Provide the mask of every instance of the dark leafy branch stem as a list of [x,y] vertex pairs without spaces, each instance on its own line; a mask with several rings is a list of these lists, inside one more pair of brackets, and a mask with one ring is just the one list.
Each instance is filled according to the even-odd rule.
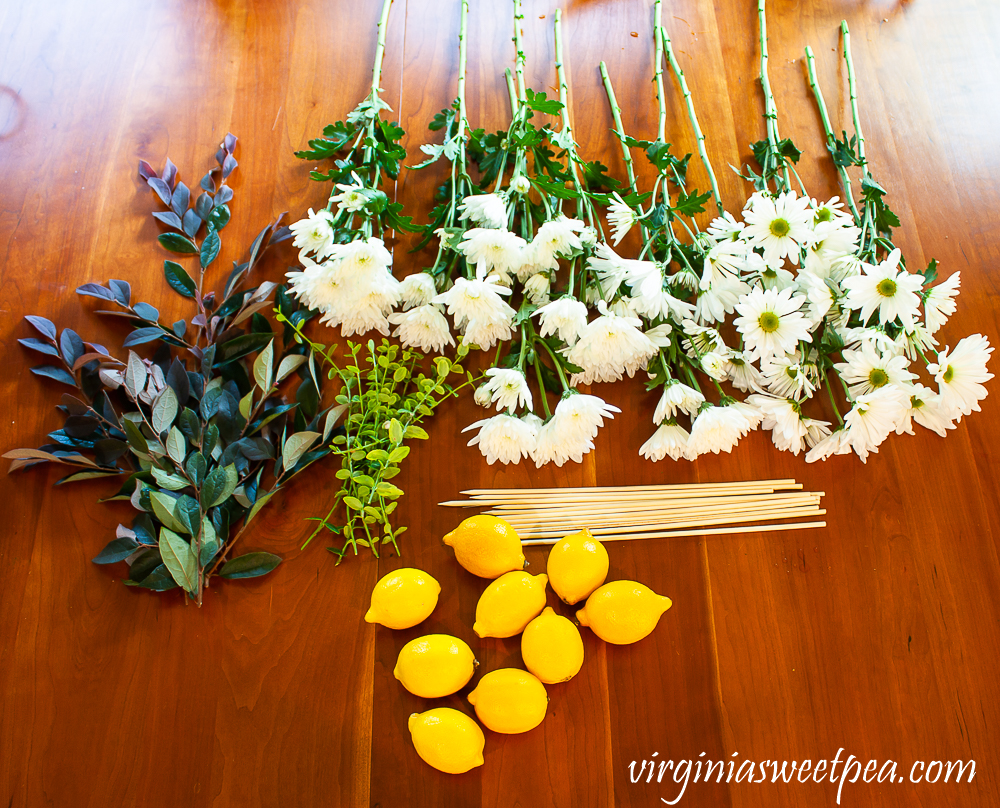
[[[715,173],[709,160],[705,145],[706,138],[702,131],[694,108],[692,96],[683,71],[678,63],[673,49],[671,40],[665,29],[658,27],[658,41],[663,43],[671,67],[677,79],[684,98],[688,114],[696,139],[698,154],[707,172],[718,211],[720,215],[724,212],[721,196]],[[659,75],[659,63],[657,69]]]

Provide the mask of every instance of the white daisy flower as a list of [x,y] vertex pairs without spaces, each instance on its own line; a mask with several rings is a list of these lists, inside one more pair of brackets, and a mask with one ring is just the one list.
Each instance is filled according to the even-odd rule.
[[467,196],[459,206],[460,220],[470,220],[475,223],[483,225],[487,228],[506,229],[508,218],[506,200],[502,195],[494,193],[479,195]]
[[869,454],[877,451],[879,446],[906,415],[909,403],[907,393],[901,388],[889,385],[857,397],[852,408],[844,418],[849,440],[851,447],[865,464]]
[[799,341],[812,342],[809,322],[800,311],[806,301],[805,297],[794,295],[791,289],[781,291],[756,289],[740,298],[735,308],[740,315],[734,322],[744,339],[747,355],[754,358],[788,354],[792,352]]
[[710,287],[704,290],[698,295],[695,307],[694,316],[697,321],[710,323],[721,322],[730,314],[734,313],[736,304],[743,295],[747,294],[751,291],[749,285],[738,278],[732,277],[723,277],[713,281]]
[[909,405],[896,428],[896,434],[915,434],[912,425],[913,420],[943,437],[947,436],[947,430],[957,428],[950,414],[941,406],[941,397],[922,384],[916,382],[906,390],[909,396]]
[[832,221],[818,223],[811,232],[807,246],[805,268],[821,277],[829,277],[835,266],[842,263],[845,255],[855,255],[861,230],[851,224],[844,224]]
[[928,372],[932,374],[939,387],[942,407],[957,421],[974,411],[981,411],[978,402],[986,397],[987,393],[983,383],[993,378],[993,374],[986,371],[986,365],[994,349],[990,346],[987,338],[978,333],[962,339],[952,352],[948,347],[937,355],[937,362],[926,365]]
[[682,323],[682,328],[685,335],[684,343],[686,352],[691,356],[713,351],[721,353],[728,353],[729,349],[718,330],[710,326],[701,325],[690,319],[685,319]]
[[779,291],[789,288],[794,289],[796,285],[795,275],[791,272],[779,266],[766,265],[760,273],[760,282],[765,289],[773,289]]
[[744,223],[736,220],[731,213],[724,211],[722,215],[712,220],[706,231],[709,236],[717,243],[728,241],[736,241],[740,239],[745,227]]
[[546,304],[535,311],[533,316],[539,316],[540,324],[540,336],[545,337],[555,333],[564,342],[568,345],[573,345],[582,334],[587,324],[587,308],[585,304],[569,296],[565,296],[559,299]]
[[717,381],[721,381],[726,379],[728,375],[727,370],[727,356],[716,352],[709,352],[702,355],[700,361],[700,367],[709,377]]
[[538,273],[530,277],[525,283],[524,290],[531,304],[541,306],[549,303],[550,278],[548,273]]
[[807,433],[805,438],[807,447],[811,449],[831,435],[830,422],[809,418],[804,418],[802,423],[806,426]]
[[396,312],[388,315],[388,321],[397,327],[393,334],[405,347],[413,347],[425,352],[442,352],[447,345],[456,345],[449,329],[448,321],[435,305],[421,305],[404,312]]
[[323,210],[316,214],[310,207],[307,217],[292,224],[289,228],[293,235],[293,246],[300,249],[300,262],[304,262],[305,256],[309,253],[314,253],[320,262],[327,257],[333,244],[334,234],[332,226],[333,216],[329,211]]
[[638,220],[637,213],[625,203],[616,191],[612,196],[612,200],[607,213],[607,218],[613,233],[613,242],[616,247]]
[[766,381],[758,368],[752,364],[752,359],[747,356],[746,352],[740,351],[732,351],[729,357],[728,372],[728,378],[736,389],[746,392],[753,391],[762,392]]
[[494,367],[487,370],[486,375],[489,379],[481,389],[487,389],[490,393],[490,401],[497,404],[497,411],[505,409],[512,415],[517,408],[524,408],[530,411],[533,407],[532,395],[526,377],[520,370],[499,368]]
[[960,272],[956,272],[947,279],[931,288],[924,302],[925,319],[928,333],[933,334],[940,328],[955,311],[957,307],[955,299],[959,291],[960,281]]
[[522,251],[527,245],[523,239],[504,229],[474,228],[466,231],[458,248],[466,257],[468,262],[476,266],[477,277],[485,277],[492,270],[506,276],[517,271],[522,265]]
[[588,225],[580,232],[580,238],[581,242],[585,248],[592,248],[597,244],[598,236],[597,230],[593,227]]
[[881,325],[893,322],[898,318],[905,329],[912,331],[920,300],[917,293],[922,285],[923,278],[899,268],[901,253],[898,247],[879,265],[861,264],[862,274],[846,278],[841,283],[847,291],[845,304],[853,309],[860,309],[862,321],[867,322],[877,309]]
[[711,248],[705,255],[702,274],[699,285],[700,290],[707,290],[713,283],[737,276],[743,269],[747,260],[748,245],[741,241],[722,241]]
[[573,376],[572,385],[598,382],[617,381],[626,373],[631,376],[651,358],[657,354],[659,349],[639,328],[641,321],[636,318],[617,315],[609,311],[602,301],[599,305],[600,316],[585,327],[578,341],[565,352],[569,361],[583,368],[583,372]]
[[672,420],[680,411],[693,417],[697,414],[705,400],[704,396],[698,391],[674,379],[669,379],[666,384],[654,411],[653,420],[655,424],[660,424],[665,420]]
[[858,328],[842,328],[838,331],[848,347],[870,343],[880,351],[886,353],[897,354],[901,352],[898,344],[881,328],[871,328],[862,327]]
[[400,293],[403,306],[407,309],[427,305],[437,293],[434,279],[428,272],[417,272],[406,276],[400,283]]
[[334,186],[340,193],[331,197],[332,201],[336,202],[340,211],[356,212],[362,209],[368,200],[364,193],[366,189],[364,184],[355,172],[352,172],[353,184],[347,183],[339,183]]
[[844,361],[833,366],[849,386],[850,396],[854,398],[861,394],[871,392],[887,385],[905,386],[918,377],[908,370],[909,360],[905,355],[882,354],[869,342],[864,342],[859,350],[843,349]]
[[774,197],[759,192],[752,195],[742,216],[747,224],[742,236],[753,246],[762,248],[764,259],[770,264],[775,264],[787,258],[797,265],[799,258],[799,251],[809,238],[812,214],[807,197],[797,198],[793,190]]
[[478,445],[489,466],[498,460],[504,464],[519,463],[522,458],[528,457],[534,448],[538,432],[538,426],[530,420],[521,419],[504,414],[474,422],[461,431],[465,432],[478,428],[479,432],[467,445]]
[[512,291],[491,279],[479,280],[470,280],[463,278],[458,278],[450,289],[434,297],[431,302],[437,304],[446,305],[450,314],[455,318],[456,326],[461,329],[471,320],[476,319],[482,322],[510,322],[515,315],[515,311],[502,299],[501,295],[510,295]]
[[797,454],[802,450],[808,430],[802,418],[798,403],[791,399],[759,394],[755,394],[748,397],[747,401],[758,409],[762,414],[762,428],[772,431],[772,441],[777,448]]
[[668,323],[664,323],[644,331],[645,335],[659,348],[669,348],[671,344],[670,334],[672,333],[672,326]]
[[926,354],[938,345],[938,341],[921,322],[915,322],[913,332],[901,331],[895,338],[896,352],[904,353],[911,361],[915,361],[918,357]]
[[763,421],[763,413],[756,407],[750,403],[733,399],[727,406],[737,410],[747,421],[747,428],[742,434],[744,436],[758,427]]
[[610,298],[627,278],[640,279],[645,277],[657,269],[655,262],[640,261],[621,258],[609,247],[603,243],[596,246],[594,255],[588,259],[587,268],[596,274],[600,281],[601,293],[604,298]]
[[819,441],[806,453],[805,460],[809,463],[825,460],[830,456],[848,454],[852,451],[848,429],[840,428]]
[[693,422],[688,444],[686,457],[690,460],[709,452],[716,454],[723,452],[729,453],[743,435],[750,429],[748,419],[738,410],[729,406],[708,405],[701,410]]
[[791,354],[778,357],[771,357],[761,362],[761,374],[770,393],[783,398],[790,398],[800,401],[804,398],[810,398],[816,390],[815,377],[815,365],[807,365],[798,350]]
[[643,457],[654,462],[661,460],[667,456],[676,461],[686,456],[688,446],[689,434],[684,428],[671,422],[660,425],[652,436],[640,447],[639,454]]
[[809,303],[807,312],[807,316],[812,327],[817,326],[833,308],[836,312],[837,296],[825,278],[819,276],[808,270],[804,269],[798,273],[797,280],[799,291],[805,295]]

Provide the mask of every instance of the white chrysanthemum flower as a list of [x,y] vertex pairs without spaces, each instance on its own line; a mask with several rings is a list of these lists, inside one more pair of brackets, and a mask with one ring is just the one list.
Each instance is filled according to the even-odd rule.
[[685,349],[689,355],[693,356],[711,351],[728,354],[729,350],[719,331],[713,327],[701,325],[690,319],[684,319],[682,323],[682,329],[685,335]]
[[806,312],[811,328],[817,326],[833,308],[836,312],[837,296],[825,278],[819,276],[808,270],[804,269],[798,273],[797,280],[799,291],[805,295],[809,304]]
[[688,446],[689,434],[683,427],[671,422],[660,425],[652,436],[640,447],[639,454],[643,457],[654,462],[661,460],[667,456],[676,461],[686,456]]
[[655,262],[639,261],[632,259],[624,259],[617,255],[610,247],[603,243],[596,246],[594,255],[588,259],[587,268],[596,274],[600,281],[601,293],[605,299],[609,299],[627,278],[640,279],[645,277],[656,268]]
[[624,202],[616,191],[612,196],[612,200],[607,213],[607,218],[613,232],[613,242],[616,247],[638,220],[637,213]]
[[307,217],[290,225],[289,229],[293,235],[293,246],[300,249],[300,261],[304,263],[305,256],[309,253],[314,253],[319,261],[329,256],[334,237],[332,225],[333,217],[329,211],[323,210],[316,214],[310,207]]
[[752,364],[752,360],[744,351],[732,351],[729,357],[729,363],[727,367],[729,379],[735,388],[744,392],[754,391],[759,392],[763,391],[765,383],[764,377],[756,366]]
[[417,348],[425,352],[442,352],[447,345],[455,346],[455,342],[450,332],[447,319],[435,305],[421,305],[403,312],[396,312],[388,315],[388,321],[397,327],[393,334],[404,346]]
[[760,282],[765,289],[773,289],[779,291],[789,288],[795,289],[796,283],[795,275],[791,272],[779,266],[766,265],[760,274]]
[[450,289],[434,297],[432,303],[446,305],[450,314],[455,318],[456,326],[461,329],[471,320],[476,319],[480,321],[511,321],[516,312],[502,299],[501,295],[511,295],[511,290],[501,285],[492,279],[478,280],[470,280],[463,278],[458,278]]
[[853,309],[861,309],[861,320],[866,322],[877,309],[881,325],[893,322],[898,318],[905,329],[912,331],[920,300],[917,293],[922,285],[923,278],[899,268],[901,253],[898,247],[879,265],[862,264],[862,274],[846,278],[841,283],[847,291],[845,304]]
[[549,302],[550,278],[548,274],[543,272],[533,275],[525,282],[524,289],[525,293],[528,298],[530,303],[540,306],[547,304]]
[[437,293],[434,279],[428,272],[419,272],[408,275],[400,283],[400,292],[402,303],[405,309],[423,306],[429,303]]
[[733,215],[724,211],[722,215],[712,220],[706,231],[709,236],[717,243],[728,241],[736,241],[740,239],[745,226],[743,222],[737,221]]
[[844,418],[850,444],[852,448],[862,461],[866,463],[869,454],[877,452],[880,445],[905,416],[908,409],[909,400],[906,391],[899,387],[889,385],[855,398],[854,405]]
[[568,257],[573,251],[582,250],[583,246],[578,234],[585,226],[583,222],[560,215],[554,220],[548,221],[541,225],[531,243],[534,262],[540,269],[558,270],[558,257]]
[[654,411],[653,420],[655,424],[660,424],[665,420],[672,420],[680,411],[693,417],[697,414],[705,400],[704,396],[698,391],[672,378],[665,384],[664,389]]
[[806,243],[810,235],[812,214],[807,197],[797,198],[793,190],[774,197],[759,192],[752,195],[742,216],[747,224],[742,236],[753,246],[762,248],[765,261],[775,264],[787,258],[797,265],[801,246]]
[[593,440],[571,431],[567,428],[569,424],[564,420],[554,417],[539,428],[534,449],[530,455],[538,468],[550,462],[561,468],[569,459],[581,464],[584,455],[594,449]]
[[604,418],[613,419],[615,413],[621,413],[620,409],[607,403],[598,396],[570,392],[562,398],[556,408],[553,418],[561,420],[560,431],[567,435],[585,436],[589,438],[596,437],[600,428],[604,426]]
[[700,279],[697,273],[684,266],[666,277],[666,282],[673,287],[686,289],[690,291],[696,291],[699,287]]
[[530,411],[533,406],[532,395],[526,377],[520,370],[499,368],[494,367],[487,370],[486,375],[489,379],[483,387],[490,391],[491,403],[496,403],[498,411],[507,409],[512,415],[517,408],[524,408]]
[[747,418],[738,410],[729,406],[708,405],[702,409],[694,420],[688,442],[686,457],[692,461],[700,455],[710,452],[717,454],[721,452],[729,453],[739,440],[750,428]]
[[905,386],[918,377],[908,370],[909,360],[905,355],[885,354],[879,352],[871,342],[864,342],[859,350],[844,349],[842,353],[845,361],[832,365],[848,385],[851,397],[855,398],[861,394],[871,392],[887,385]]
[[671,340],[672,326],[668,323],[664,323],[644,331],[645,335],[659,348],[669,348],[671,344]]
[[761,362],[761,373],[769,392],[782,398],[791,398],[799,401],[812,396],[816,389],[814,375],[815,365],[807,365],[798,350],[788,355],[771,357]]
[[807,429],[806,440],[806,445],[811,449],[831,435],[830,422],[809,418],[804,418],[803,422]]
[[947,410],[941,405],[941,396],[920,383],[915,383],[906,390],[909,396],[909,405],[896,428],[896,434],[915,434],[911,424],[913,420],[944,438],[947,434],[947,430],[956,428],[953,418]]
[[336,202],[340,211],[356,212],[362,209],[368,200],[365,193],[366,188],[364,184],[354,171],[351,175],[355,183],[338,183],[334,187],[342,193],[332,196],[332,201]]
[[764,416],[760,410],[752,404],[748,402],[731,399],[728,406],[738,411],[747,420],[747,426],[745,430],[742,434],[744,436],[755,429],[762,423]]
[[572,384],[617,381],[622,378],[623,373],[627,373],[630,377],[652,357],[658,353],[658,347],[639,328],[642,322],[637,318],[619,316],[609,311],[603,303],[598,305],[602,314],[586,326],[578,341],[566,351],[570,362],[583,368],[583,373],[573,375]]
[[492,394],[485,384],[476,389],[474,396],[474,400],[477,405],[488,409],[492,403]]
[[696,303],[694,315],[699,322],[721,322],[730,314],[734,313],[736,304],[742,296],[750,292],[750,286],[738,278],[732,277],[723,277],[713,281],[710,287],[699,294]]
[[722,241],[711,248],[705,255],[703,265],[703,271],[699,285],[700,290],[706,290],[715,283],[739,275],[745,266],[747,261],[748,245],[741,241]]
[[852,449],[848,430],[840,428],[819,441],[806,453],[805,460],[809,463],[825,460],[830,456],[847,454],[851,453]]
[[366,239],[360,239],[344,244],[337,244],[332,246],[329,251],[331,258],[337,262],[336,271],[343,276],[350,278],[355,277],[370,277],[377,274],[379,270],[388,269],[392,263],[392,256],[385,247],[382,239],[373,237]]
[[845,256],[855,256],[861,230],[852,224],[828,221],[818,223],[811,232],[806,249],[805,269],[821,277],[829,277],[835,268],[843,264]]
[[695,306],[671,295],[667,290],[661,289],[657,291],[650,291],[629,298],[629,304],[632,311],[651,320],[671,318],[681,320],[694,316],[696,312]]
[[593,227],[588,225],[580,232],[580,238],[581,242],[585,248],[592,248],[597,244],[598,236],[597,230]]
[[516,174],[512,179],[510,183],[510,189],[514,192],[523,195],[529,192],[531,188],[531,184],[529,178],[522,174]]
[[463,239],[458,248],[466,257],[468,262],[476,266],[477,277],[483,278],[492,270],[505,276],[515,272],[522,267],[522,251],[527,245],[523,239],[504,229],[474,228],[465,232]]
[[461,431],[465,432],[479,427],[479,432],[467,445],[478,445],[489,466],[498,460],[504,464],[519,463],[522,458],[528,457],[534,448],[539,428],[532,420],[526,420],[503,414],[475,422]]
[[702,355],[700,362],[701,369],[711,378],[717,381],[721,381],[727,378],[728,374],[727,369],[728,360],[727,356],[716,352],[709,352]]
[[585,304],[569,296],[565,296],[540,307],[533,314],[539,316],[540,324],[540,335],[544,337],[555,334],[568,345],[573,345],[582,334],[587,324],[587,308]]
[[782,355],[792,352],[799,341],[812,342],[809,322],[800,311],[807,299],[793,294],[791,288],[780,291],[755,289],[740,299],[735,308],[740,315],[734,322],[744,339],[747,355],[755,358]]
[[880,351],[886,353],[897,354],[901,352],[900,346],[881,328],[871,328],[862,327],[858,328],[840,328],[839,333],[848,347],[870,343]]
[[978,402],[986,397],[987,393],[983,383],[995,377],[985,368],[993,350],[986,337],[977,333],[962,339],[952,352],[948,347],[937,355],[937,362],[928,364],[927,369],[934,377],[938,385],[942,405],[947,412],[958,421],[964,416],[980,410]]
[[498,342],[509,340],[515,331],[511,319],[507,318],[492,319],[483,317],[470,319],[464,326],[463,335],[465,342],[476,346],[482,350],[489,350]]
[[960,280],[960,272],[956,272],[947,279],[931,288],[924,302],[924,309],[928,334],[934,334],[956,310],[957,304],[954,298],[959,294]]
[[465,197],[459,208],[461,220],[470,220],[487,228],[506,228],[508,219],[506,200],[502,195],[493,193]]

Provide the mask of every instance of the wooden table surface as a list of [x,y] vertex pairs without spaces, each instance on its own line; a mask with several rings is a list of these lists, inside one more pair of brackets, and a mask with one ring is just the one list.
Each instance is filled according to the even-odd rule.
[[[297,549],[335,486],[332,466],[295,483],[245,540],[248,548],[278,551],[287,561],[269,577],[212,588],[202,609],[120,584],[121,567],[90,564],[128,508],[96,504],[101,482],[52,489],[56,469],[0,477],[4,524],[0,559],[0,805],[43,806],[652,806],[679,793],[674,782],[631,783],[628,764],[647,759],[784,760],[893,759],[904,777],[914,761],[976,760],[973,783],[846,783],[841,804],[857,806],[988,806],[1000,804],[1000,741],[997,391],[945,441],[927,431],[889,440],[865,466],[852,456],[808,466],[755,433],[729,455],[651,465],[636,454],[650,431],[654,400],[637,381],[596,390],[623,408],[582,464],[559,469],[489,467],[457,431],[478,416],[470,400],[445,406],[431,424],[432,437],[406,460],[403,558],[351,558],[339,567],[321,545]],[[37,445],[58,424],[59,385],[30,375],[22,314],[40,313],[101,341],[123,336],[119,324],[100,321],[71,291],[81,283],[121,276],[167,313],[180,301],[163,285],[152,195],[135,173],[139,158],[160,167],[168,154],[195,183],[227,130],[240,136],[230,250],[280,211],[322,206],[324,194],[292,152],[360,101],[370,77],[378,3],[108,0],[95,3],[57,1],[0,7],[0,287],[4,360],[0,448]],[[540,729],[515,737],[488,733],[484,766],[462,776],[442,775],[418,760],[405,729],[408,714],[428,707],[391,677],[396,654],[407,640],[433,629],[469,639],[485,671],[520,662],[518,641],[476,640],[470,629],[482,582],[461,570],[439,539],[461,516],[434,504],[469,486],[598,485],[753,479],[790,476],[826,494],[827,530],[611,545],[611,578],[637,578],[675,601],[652,636],[633,647],[606,646],[584,629],[587,662],[572,683],[550,687],[550,710]],[[839,192],[804,74],[802,48],[813,45],[835,128],[849,127],[846,74],[837,54],[840,18],[851,24],[870,159],[903,222],[897,238],[915,266],[937,257],[944,276],[962,270],[959,311],[940,335],[947,344],[978,330],[998,342],[1000,242],[1000,6],[993,0],[771,0],[771,75],[783,131],[805,150],[801,172],[814,197]],[[727,205],[738,208],[747,188],[725,166],[749,159],[748,143],[763,137],[754,4],[748,0],[667,0],[664,17],[693,90]],[[649,0],[570,0],[564,10],[573,116],[583,152],[624,173],[596,65],[607,60],[631,135],[655,135]],[[413,150],[429,138],[425,125],[456,93],[458,9],[455,0],[395,0],[382,85]],[[507,101],[500,71],[512,61],[510,5],[474,0],[469,27],[468,99],[473,124],[506,127]],[[361,621],[374,581],[400,564],[425,568],[443,584],[440,606],[419,628],[396,633]],[[692,783],[678,804],[689,806],[825,806],[837,804],[835,784]],[[525,30],[529,85],[552,92],[552,0],[526,0]],[[397,194],[421,218],[441,173],[403,174]],[[668,73],[668,139],[691,151],[694,144],[676,85]],[[287,244],[265,266],[277,281],[295,254]],[[405,273],[425,259],[397,248],[397,267]],[[545,550],[531,550],[533,569],[544,568]],[[469,710],[461,695],[444,701]]]

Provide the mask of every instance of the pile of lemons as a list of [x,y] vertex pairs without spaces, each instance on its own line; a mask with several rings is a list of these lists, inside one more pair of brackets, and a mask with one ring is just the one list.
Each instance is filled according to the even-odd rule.
[[[520,634],[522,658],[527,670],[504,668],[486,673],[467,697],[481,723],[494,732],[511,734],[529,731],[542,723],[549,703],[545,686],[571,680],[582,668],[585,646],[574,622],[545,606],[548,585],[569,606],[587,600],[575,618],[607,643],[632,644],[648,635],[672,602],[633,580],[605,583],[610,564],[606,548],[586,529],[562,539],[550,551],[545,574],[532,575],[523,571],[526,564],[518,534],[510,524],[491,515],[469,517],[443,539],[454,550],[457,561],[472,574],[492,580],[479,599],[473,630],[478,637],[510,638]],[[408,691],[423,698],[441,698],[457,692],[471,680],[478,662],[467,642],[449,635],[431,634],[410,641],[400,651],[393,674]],[[461,773],[483,764],[484,734],[478,723],[459,710],[443,707],[412,714],[407,723],[416,752],[428,764],[446,773]],[[404,568],[385,575],[375,586],[365,620],[394,629],[411,628],[426,619],[435,608],[441,589],[435,578],[418,569]]]

